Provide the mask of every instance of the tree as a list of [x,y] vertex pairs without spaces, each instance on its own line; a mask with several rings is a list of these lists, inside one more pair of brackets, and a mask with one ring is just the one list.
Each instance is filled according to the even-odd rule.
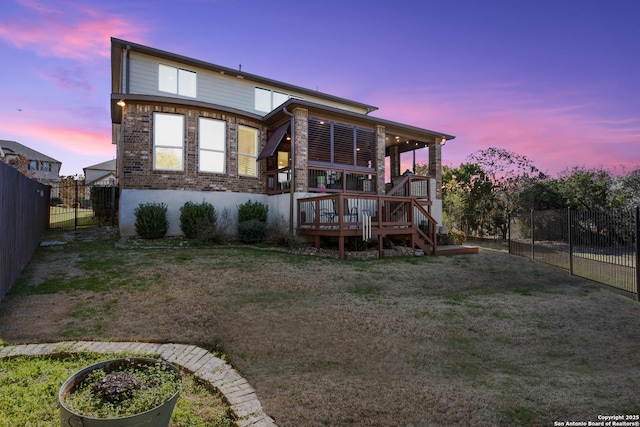
[[612,179],[610,191],[610,204],[623,209],[631,209],[637,206],[640,206],[640,169],[636,169],[626,175],[620,176]]
[[491,195],[492,185],[483,169],[479,165],[471,163],[463,163],[456,169],[445,166],[443,170],[443,209],[451,227],[460,229],[467,234],[476,233],[482,234],[488,224],[492,206]]
[[22,154],[17,154],[7,157],[6,163],[10,166],[16,168],[16,170],[29,178],[33,178],[35,175],[34,171],[29,170],[29,161],[27,157]]
[[603,169],[588,169],[583,167],[575,166],[570,170],[566,170],[561,173],[558,182],[558,188],[560,193],[565,200],[567,206],[577,210],[586,210],[591,211],[606,210],[613,206],[610,204],[609,189],[613,181],[611,173]]

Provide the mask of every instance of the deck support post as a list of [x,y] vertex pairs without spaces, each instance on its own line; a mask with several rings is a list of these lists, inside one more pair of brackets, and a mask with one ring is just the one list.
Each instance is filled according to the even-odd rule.
[[343,235],[339,235],[339,239],[338,237],[339,243],[339,258],[340,260],[344,260],[345,252],[345,239]]

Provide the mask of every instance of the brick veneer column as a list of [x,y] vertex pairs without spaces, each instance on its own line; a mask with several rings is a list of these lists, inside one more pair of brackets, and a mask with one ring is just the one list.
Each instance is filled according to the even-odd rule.
[[377,177],[376,186],[378,195],[385,195],[385,146],[386,132],[385,127],[380,125],[376,127],[376,161]]
[[295,154],[295,166],[294,175],[295,185],[294,192],[306,192],[308,189],[308,176],[307,172],[308,166],[308,109],[297,108],[293,110],[294,120],[294,124],[295,128],[294,132]]
[[441,146],[437,138],[435,143],[429,146],[429,176],[435,178],[436,182],[436,192],[435,199],[442,199],[442,165]]

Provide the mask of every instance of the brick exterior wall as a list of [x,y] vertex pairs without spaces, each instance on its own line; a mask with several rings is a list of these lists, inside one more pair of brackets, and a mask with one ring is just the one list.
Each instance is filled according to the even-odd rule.
[[[265,190],[264,180],[265,162],[257,162],[258,178],[238,176],[237,129],[240,124],[259,129],[258,146],[258,155],[266,143],[267,129],[261,123],[239,116],[199,108],[162,104],[153,105],[130,102],[124,109],[118,144],[119,170],[121,187],[125,189],[156,190],[183,190],[235,192],[264,194]],[[183,155],[184,171],[153,171],[153,112],[173,113],[183,115],[185,119],[185,137]],[[198,170],[198,117],[222,120],[227,122],[226,170],[226,174],[203,173]]]
[[430,177],[435,179],[436,185],[436,190],[435,199],[442,199],[442,165],[441,161],[442,157],[441,150],[441,146],[437,140],[433,145],[429,145],[429,173]]
[[377,176],[376,187],[378,195],[385,195],[385,146],[386,132],[384,126],[377,126],[375,130],[377,147],[376,148],[376,162]]
[[294,132],[295,146],[295,167],[295,179],[295,192],[304,192],[308,191],[308,177],[307,173],[308,167],[308,110],[300,108],[293,110],[295,128]]

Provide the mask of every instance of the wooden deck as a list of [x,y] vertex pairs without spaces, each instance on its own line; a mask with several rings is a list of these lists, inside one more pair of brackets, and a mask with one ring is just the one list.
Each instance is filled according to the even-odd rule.
[[459,245],[441,245],[436,248],[436,255],[442,255],[447,256],[452,255],[479,254],[479,246]]
[[351,238],[364,240],[377,239],[379,256],[383,258],[383,239],[402,243],[407,246],[421,249],[427,254],[436,254],[436,222],[429,212],[428,207],[415,197],[383,196],[339,193],[299,199],[298,204],[297,230],[300,235],[313,236],[316,247],[320,247],[321,238],[337,239],[340,259],[344,259],[345,240]]

